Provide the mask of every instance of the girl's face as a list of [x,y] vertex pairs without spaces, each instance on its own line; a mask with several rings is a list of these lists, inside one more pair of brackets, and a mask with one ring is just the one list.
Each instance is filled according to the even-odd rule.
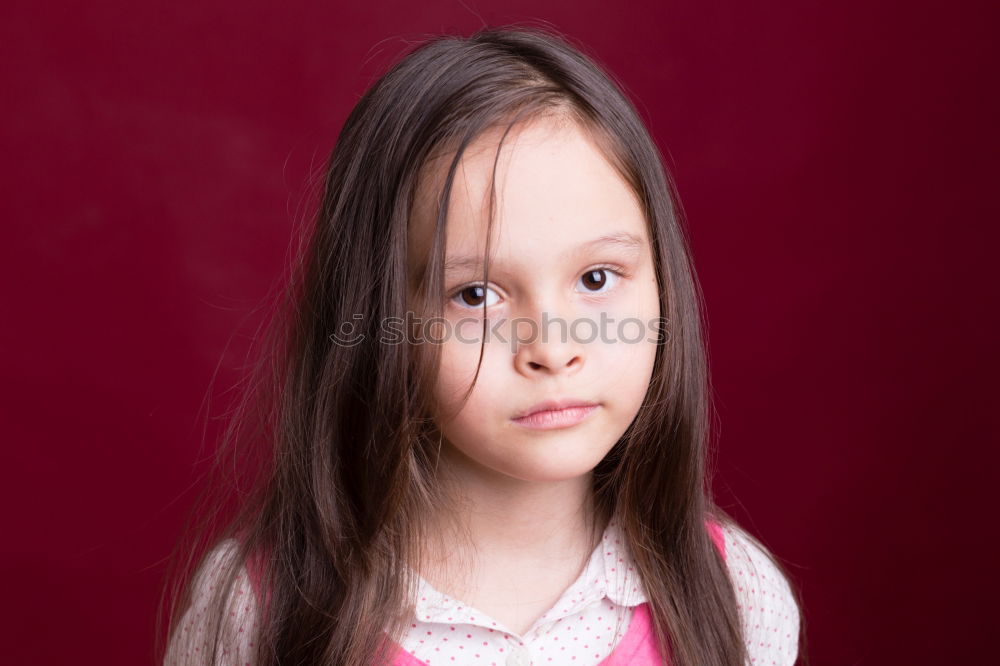
[[[488,285],[482,282],[491,175],[498,133],[490,133],[468,148],[458,168],[449,204],[446,243],[444,322],[424,329],[424,333],[442,344],[440,372],[436,382],[437,424],[443,435],[443,456],[460,475],[497,480],[558,481],[584,476],[600,462],[632,422],[648,389],[655,357],[659,298],[646,220],[633,193],[584,132],[571,122],[544,117],[508,134],[496,168],[496,205]],[[433,225],[432,203],[443,173],[417,196],[409,256],[418,263],[427,256]],[[590,405],[518,419],[547,400]],[[484,338],[482,368],[469,399],[460,407],[461,399],[474,378]],[[483,333],[484,303],[487,332]]]

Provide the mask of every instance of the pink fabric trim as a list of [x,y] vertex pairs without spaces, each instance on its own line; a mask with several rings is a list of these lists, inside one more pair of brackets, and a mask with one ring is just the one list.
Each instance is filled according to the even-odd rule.
[[428,666],[427,664],[412,655],[397,644],[397,652],[391,666]]
[[724,560],[726,559],[726,552],[724,534],[720,524],[709,519],[706,523],[708,531]]
[[660,655],[651,636],[652,626],[648,601],[635,607],[632,618],[626,633],[610,655],[601,662],[599,666],[624,666],[637,665],[644,666],[661,664]]

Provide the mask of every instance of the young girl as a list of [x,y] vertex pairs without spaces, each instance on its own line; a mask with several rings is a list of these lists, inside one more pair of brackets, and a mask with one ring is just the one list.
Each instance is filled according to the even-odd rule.
[[209,536],[207,553],[173,608],[165,664],[399,665],[664,664],[691,666],[795,663],[801,622],[795,593],[769,552],[713,504],[705,476],[711,405],[698,288],[673,190],[653,140],[619,86],[576,47],[540,28],[509,28],[433,39],[410,53],[364,95],[345,123],[329,163],[320,210],[268,339],[276,345],[227,437],[239,461],[254,460],[244,440],[270,446],[251,491],[226,530]]

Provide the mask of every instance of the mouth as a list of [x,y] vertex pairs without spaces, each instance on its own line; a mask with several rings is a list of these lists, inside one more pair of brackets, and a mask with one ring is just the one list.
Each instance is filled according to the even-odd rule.
[[545,430],[571,427],[587,419],[600,405],[590,401],[570,399],[566,400],[547,401],[531,407],[512,419],[514,423],[528,428]]

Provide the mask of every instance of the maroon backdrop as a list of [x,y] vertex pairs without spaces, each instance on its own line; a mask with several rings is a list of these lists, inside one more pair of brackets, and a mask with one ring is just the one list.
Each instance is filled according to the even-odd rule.
[[[626,84],[670,160],[689,220],[710,323],[711,356],[721,420],[718,486],[721,500],[787,563],[804,593],[814,664],[966,663],[978,658],[994,616],[992,525],[983,510],[996,483],[995,383],[993,258],[998,235],[995,16],[945,3],[651,1],[613,9],[608,2],[457,2],[316,3],[309,7],[260,2],[140,3],[120,2],[6,3],[0,23],[3,261],[2,335],[5,424],[2,663],[149,663],[163,564],[193,497],[206,411],[218,416],[224,390],[236,382],[261,301],[280,273],[294,220],[308,214],[308,174],[326,158],[344,117],[367,85],[411,41],[441,30],[467,34],[480,25],[541,18],[585,44]],[[219,426],[207,423],[208,447]]]

